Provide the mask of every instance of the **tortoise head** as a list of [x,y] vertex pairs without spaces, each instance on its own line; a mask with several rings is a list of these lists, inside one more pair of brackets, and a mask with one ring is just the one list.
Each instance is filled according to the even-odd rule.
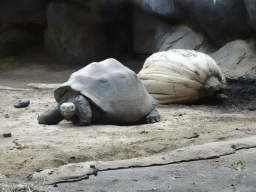
[[64,118],[68,120],[69,119],[73,117],[75,115],[76,107],[73,103],[69,102],[65,103],[63,103],[60,107],[61,114]]

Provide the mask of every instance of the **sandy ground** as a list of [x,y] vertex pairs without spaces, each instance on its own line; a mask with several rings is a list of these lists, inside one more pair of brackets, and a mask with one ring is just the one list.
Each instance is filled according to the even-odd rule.
[[[179,104],[169,105],[159,105],[157,108],[161,116],[161,121],[157,123],[153,124],[129,126],[95,125],[87,127],[77,127],[66,121],[54,126],[40,125],[37,121],[37,116],[44,111],[55,106],[56,103],[53,97],[53,90],[30,89],[22,90],[12,90],[0,89],[0,143],[0,174],[4,175],[11,174],[31,173],[33,172],[56,167],[73,162],[82,162],[96,160],[108,161],[138,157],[149,156],[187,146],[196,145],[217,141],[228,140],[244,137],[251,135],[255,135],[256,131],[255,110],[247,107],[243,108],[236,103],[232,103],[232,97],[230,98],[228,108],[220,104],[210,105],[205,102],[193,105],[183,105]],[[27,83],[61,83],[67,80],[71,73],[79,68],[62,67],[49,61],[45,60],[44,55],[40,55],[28,61],[22,57],[11,58],[7,58],[0,60],[0,85],[18,88],[26,88]],[[18,109],[13,107],[19,100],[29,98],[31,102],[27,108]],[[139,67],[136,62],[127,62],[125,63],[137,72]],[[4,133],[11,133],[12,137],[3,137]],[[41,57],[44,62],[40,62]]]

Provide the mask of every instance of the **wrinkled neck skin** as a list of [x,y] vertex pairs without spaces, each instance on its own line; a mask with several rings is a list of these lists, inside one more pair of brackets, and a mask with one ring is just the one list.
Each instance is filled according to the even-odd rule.
[[200,97],[214,96],[218,96],[216,95],[223,93],[224,89],[225,91],[226,86],[221,83],[217,77],[212,76],[204,83],[204,87],[203,85],[201,92],[200,90]]

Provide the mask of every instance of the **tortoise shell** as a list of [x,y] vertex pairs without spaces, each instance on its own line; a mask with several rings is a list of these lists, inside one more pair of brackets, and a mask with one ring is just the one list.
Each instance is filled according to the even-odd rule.
[[143,85],[141,81],[133,71],[123,65],[115,59],[110,58],[100,62],[95,62],[90,64],[71,75],[68,81],[64,83],[54,91],[54,95],[57,102],[59,102],[67,90],[71,88],[73,90],[79,92],[101,109],[103,111],[104,117],[113,122],[121,122],[130,123],[135,122],[146,116],[151,110],[155,108],[158,102],[152,97],[149,94]]

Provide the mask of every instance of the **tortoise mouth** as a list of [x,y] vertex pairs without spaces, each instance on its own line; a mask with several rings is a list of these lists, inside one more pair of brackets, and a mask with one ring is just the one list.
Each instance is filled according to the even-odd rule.
[[69,119],[73,117],[75,114],[75,112],[61,112],[61,114],[65,119]]

